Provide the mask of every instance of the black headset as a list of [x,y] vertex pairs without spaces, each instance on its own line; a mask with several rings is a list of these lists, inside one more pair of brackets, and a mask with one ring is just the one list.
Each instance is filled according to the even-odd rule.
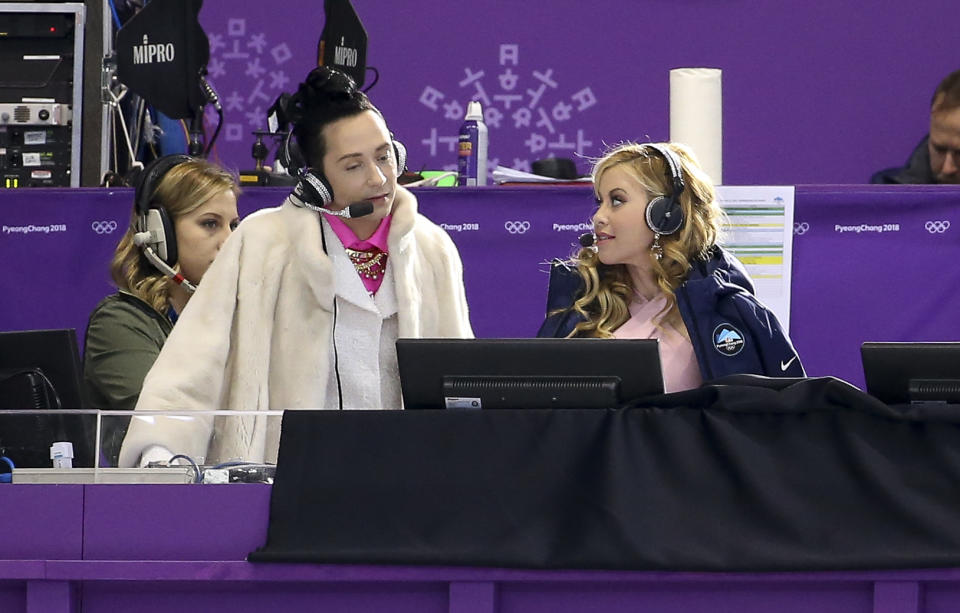
[[[333,188],[320,170],[309,167],[298,145],[293,138],[293,127],[291,127],[284,141],[284,153],[290,169],[297,169],[299,179],[292,193],[295,199],[308,208],[315,210],[326,208],[334,201]],[[338,408],[343,411],[343,397],[336,340],[337,308],[336,294],[334,294],[333,309],[333,322],[331,334],[334,356],[334,367],[338,398]],[[395,139],[391,133],[391,142],[397,166],[397,177],[406,169],[406,148],[401,142]],[[323,253],[328,254],[325,235],[321,227],[321,242]]]
[[645,214],[647,224],[653,232],[662,235],[669,235],[674,233],[682,227],[684,220],[684,215],[680,201],[680,197],[685,187],[680,164],[673,153],[668,147],[658,144],[649,143],[642,146],[656,151],[665,160],[667,168],[667,178],[671,184],[671,191],[668,195],[655,197],[648,203]]
[[[285,139],[284,150],[291,169],[296,169],[299,179],[293,191],[293,195],[310,208],[327,208],[334,200],[333,188],[320,169],[309,167],[297,143],[292,141],[293,129],[290,129]],[[407,152],[405,146],[399,141],[393,138],[391,133],[391,141],[397,168],[397,176],[403,173],[406,167]]]
[[141,248],[150,247],[164,263],[172,267],[177,263],[178,255],[175,230],[173,221],[164,207],[154,199],[156,188],[168,172],[177,165],[194,160],[190,155],[175,154],[155,159],[144,168],[136,184],[135,197],[135,209],[137,217],[135,230],[139,233],[150,233],[150,238],[138,244]]

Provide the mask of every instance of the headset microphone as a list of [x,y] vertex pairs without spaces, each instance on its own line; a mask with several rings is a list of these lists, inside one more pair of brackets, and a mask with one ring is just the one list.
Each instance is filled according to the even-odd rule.
[[341,210],[334,210],[324,207],[318,206],[306,199],[300,190],[302,184],[298,184],[291,195],[294,199],[294,204],[298,206],[312,210],[316,212],[324,213],[343,218],[356,218],[365,216],[374,212],[374,204],[368,201],[364,201],[353,203]]
[[189,294],[193,294],[196,290],[196,286],[189,281],[160,258],[149,245],[153,237],[152,233],[148,231],[134,233],[133,238],[134,244],[141,248],[144,255],[152,265],[162,272],[174,282],[184,288]]
[[585,233],[579,236],[578,240],[580,245],[585,248],[591,249],[595,253],[598,251],[596,234],[592,232],[588,233]]
[[355,218],[365,216],[373,213],[374,207],[372,203],[368,202],[358,202],[350,205],[341,210],[336,211],[328,209],[322,209],[322,212],[342,218]]

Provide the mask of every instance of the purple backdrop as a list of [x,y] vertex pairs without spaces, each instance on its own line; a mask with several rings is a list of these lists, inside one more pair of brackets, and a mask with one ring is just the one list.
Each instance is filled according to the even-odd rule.
[[[724,179],[727,184],[863,183],[877,169],[901,164],[926,131],[931,91],[945,74],[960,67],[955,53],[944,52],[956,38],[955,0],[926,0],[873,7],[825,0],[774,2],[680,2],[663,0],[514,2],[475,0],[469,2],[421,1],[411,5],[383,0],[352,0],[369,36],[368,64],[380,70],[380,81],[369,94],[385,113],[397,137],[408,145],[411,169],[451,167],[455,162],[452,145],[468,99],[484,99],[490,131],[490,158],[505,165],[523,167],[536,159],[554,155],[598,155],[603,145],[624,139],[665,140],[669,132],[669,69],[680,67],[715,67],[723,70],[724,114]],[[252,168],[250,130],[265,127],[265,110],[281,91],[292,91],[316,61],[316,46],[324,21],[321,0],[270,3],[268,19],[261,0],[206,1],[200,19],[211,40],[210,78],[224,101],[226,121],[216,150],[223,162],[234,168]]]
[[[791,335],[810,376],[833,375],[863,386],[859,348],[863,341],[960,340],[960,320],[956,318],[960,269],[949,264],[960,259],[960,186],[799,186],[796,191],[791,322]],[[448,230],[461,252],[473,328],[479,337],[525,337],[534,335],[544,315],[548,259],[568,256],[593,206],[589,187],[503,187],[480,188],[432,188],[417,190],[423,212]],[[84,189],[10,190],[0,202],[0,260],[6,267],[0,287],[0,330],[76,327],[81,340],[89,312],[111,289],[107,270],[112,251],[129,218],[131,190]],[[241,214],[280,203],[287,191],[281,188],[247,188],[240,200]]]

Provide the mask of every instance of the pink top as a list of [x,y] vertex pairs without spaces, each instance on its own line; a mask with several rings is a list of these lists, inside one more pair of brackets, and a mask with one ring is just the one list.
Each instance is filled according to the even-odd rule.
[[[365,240],[358,239],[353,231],[339,217],[325,214],[325,218],[345,248],[357,250],[364,250],[375,246],[388,255],[388,246],[387,242],[392,216],[388,215],[383,219],[371,237]],[[377,279],[369,279],[360,274],[360,278],[368,292],[375,294],[381,286],[383,279],[383,275],[379,275]]]
[[691,342],[669,325],[659,328],[654,325],[654,319],[666,303],[666,296],[659,294],[649,301],[636,294],[629,307],[631,317],[614,332],[614,337],[620,339],[643,338],[654,338],[659,339],[660,356],[666,393],[696,388],[702,384],[702,378]]

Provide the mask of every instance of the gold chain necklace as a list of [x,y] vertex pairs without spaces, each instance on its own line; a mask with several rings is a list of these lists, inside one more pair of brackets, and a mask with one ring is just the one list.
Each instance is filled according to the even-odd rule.
[[375,247],[368,250],[356,250],[348,248],[345,249],[346,253],[360,276],[367,279],[375,280],[381,277],[385,268],[385,262],[387,254]]

